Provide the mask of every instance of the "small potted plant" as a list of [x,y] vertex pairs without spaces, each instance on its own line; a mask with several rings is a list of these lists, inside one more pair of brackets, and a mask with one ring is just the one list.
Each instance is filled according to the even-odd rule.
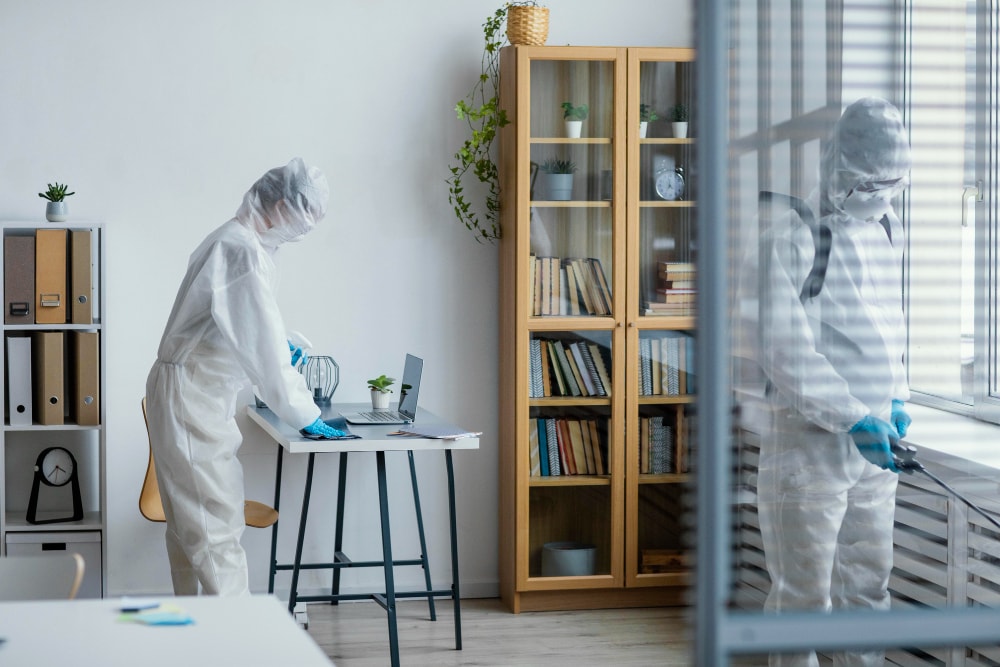
[[47,190],[43,193],[38,193],[39,197],[48,200],[46,207],[46,219],[51,222],[60,222],[65,221],[68,217],[68,210],[65,198],[76,193],[74,192],[67,192],[68,186],[57,182],[47,184]]
[[561,159],[548,159],[541,164],[540,171],[545,175],[546,191],[550,200],[566,201],[571,199],[573,183],[573,175],[577,167],[572,161]]
[[567,138],[579,138],[582,133],[582,121],[586,120],[589,114],[589,108],[587,104],[579,105],[574,105],[571,101],[566,101],[561,104],[564,114],[564,118]]
[[674,137],[679,138],[686,138],[688,129],[688,108],[682,103],[677,103],[669,110],[669,118],[672,125]]
[[371,391],[372,405],[374,410],[381,410],[388,409],[389,405],[389,395],[393,391],[389,388],[396,380],[383,374],[376,378],[368,380],[367,384]]
[[657,113],[649,104],[641,103],[639,109],[640,116],[639,137],[644,139],[647,135],[647,131],[648,123],[659,119],[659,115]]

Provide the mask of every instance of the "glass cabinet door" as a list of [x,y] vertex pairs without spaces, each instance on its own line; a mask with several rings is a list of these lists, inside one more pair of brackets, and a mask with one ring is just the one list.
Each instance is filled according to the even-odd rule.
[[626,395],[626,534],[625,567],[626,585],[634,587],[683,584],[690,566],[683,541],[686,490],[692,442],[691,432],[697,380],[694,366],[697,240],[695,222],[697,187],[694,129],[690,123],[693,109],[694,52],[686,49],[630,50],[629,62],[628,139],[629,192],[628,230],[628,316]]
[[615,236],[615,150],[622,142],[615,142],[615,61],[538,59],[530,60],[530,191],[530,238],[533,275],[535,279],[529,301],[532,316],[610,317],[614,316]]
[[692,61],[644,61],[637,55],[630,65],[631,102],[630,129],[635,129],[636,140],[630,143],[630,171],[638,176],[629,183],[638,210],[631,211],[636,220],[637,283],[636,304],[639,316],[674,317],[693,317],[695,295],[694,274],[697,246],[695,234],[695,206],[697,183],[693,131],[690,122],[693,100],[691,89],[694,74]]
[[615,465],[612,450],[612,339],[610,331],[534,331],[529,342],[529,352],[531,385],[529,389],[528,456],[521,464],[528,473],[529,537],[528,577],[611,575],[612,560],[617,552],[612,543],[612,477]]

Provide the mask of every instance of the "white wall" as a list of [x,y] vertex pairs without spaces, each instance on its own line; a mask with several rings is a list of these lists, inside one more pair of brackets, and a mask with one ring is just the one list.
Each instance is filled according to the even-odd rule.
[[[41,219],[45,203],[35,195],[48,181],[68,182],[77,193],[68,200],[73,216],[108,223],[107,419],[110,594],[165,592],[171,588],[160,526],[141,519],[136,501],[146,463],[147,443],[139,408],[144,382],[189,253],[208,232],[232,216],[248,186],[264,171],[298,154],[325,169],[333,190],[328,218],[304,243],[284,248],[278,258],[283,276],[280,299],[288,328],[300,330],[341,365],[340,401],[366,401],[365,380],[377,373],[399,374],[405,351],[426,359],[421,404],[463,425],[484,431],[481,451],[456,454],[462,583],[468,595],[493,595],[497,588],[497,250],[476,243],[450,212],[444,178],[464,130],[451,111],[478,76],[482,48],[481,23],[502,3],[471,0],[332,2],[328,0],[135,2],[131,0],[44,0],[0,4],[0,219]],[[691,46],[693,16],[685,0],[551,0],[549,44]],[[357,456],[349,474],[346,549],[355,560],[380,554],[373,457]],[[440,587],[450,581],[442,457],[418,456],[433,576]],[[319,561],[330,557],[336,457],[319,459],[306,558]],[[394,549],[401,556],[418,554],[404,456],[390,456]],[[248,497],[271,500],[275,449],[242,422]],[[286,458],[281,559],[290,559],[305,461]],[[254,591],[265,590],[269,531],[249,529],[245,536]],[[344,588],[379,584],[381,574],[373,569],[346,572]],[[396,585],[416,588],[422,580],[419,568],[399,570]],[[302,580],[305,588],[319,586],[330,575],[311,572]],[[288,574],[281,574],[277,588],[287,588]]]

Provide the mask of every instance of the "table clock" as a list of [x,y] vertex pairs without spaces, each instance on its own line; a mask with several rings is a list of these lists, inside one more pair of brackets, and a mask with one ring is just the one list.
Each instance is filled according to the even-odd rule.
[[[71,452],[64,448],[55,446],[42,449],[36,460],[26,519],[30,524],[43,524],[81,520],[83,516],[81,493],[77,463]],[[37,519],[37,507],[39,494],[43,487],[58,488],[66,486],[70,485],[72,500],[72,512],[71,516],[41,519]]]

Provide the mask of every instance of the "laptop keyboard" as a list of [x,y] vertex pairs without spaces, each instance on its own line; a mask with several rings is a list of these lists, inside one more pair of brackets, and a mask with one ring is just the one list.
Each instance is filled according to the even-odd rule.
[[365,419],[378,422],[387,422],[398,421],[401,419],[401,415],[394,411],[371,411],[367,412],[360,412],[359,415]]

